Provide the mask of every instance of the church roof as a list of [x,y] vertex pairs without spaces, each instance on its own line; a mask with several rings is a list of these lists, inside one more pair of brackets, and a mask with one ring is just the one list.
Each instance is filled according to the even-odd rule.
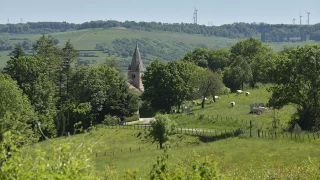
[[133,53],[131,64],[129,65],[128,70],[135,71],[141,71],[139,72],[143,71],[142,72],[146,71],[146,70],[141,60],[140,52],[139,51],[138,44],[136,44],[136,46],[134,54]]

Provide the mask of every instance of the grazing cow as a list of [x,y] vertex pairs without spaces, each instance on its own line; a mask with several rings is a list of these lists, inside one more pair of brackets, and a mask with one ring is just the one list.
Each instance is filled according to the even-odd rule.
[[210,100],[210,104],[213,103],[213,100]]
[[250,95],[250,92],[247,92],[245,93],[247,97],[248,96]]
[[237,90],[237,95],[240,94],[244,93],[243,92],[242,90]]
[[234,107],[235,106],[235,102],[231,102],[231,107]]
[[220,99],[219,96],[214,96],[214,99]]

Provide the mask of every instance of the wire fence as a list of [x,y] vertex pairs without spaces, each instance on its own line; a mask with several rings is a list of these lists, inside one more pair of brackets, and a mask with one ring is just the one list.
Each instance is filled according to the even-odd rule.
[[[302,142],[310,142],[315,140],[320,139],[320,132],[309,132],[305,131],[299,132],[291,132],[269,131],[263,131],[258,128],[254,127],[252,121],[249,121],[249,129],[217,130],[209,129],[188,128],[184,128],[180,127],[174,129],[173,134],[182,134],[199,137],[199,143],[186,144],[182,145],[177,142],[165,145],[164,148],[176,148],[190,146],[195,146],[208,145],[208,143],[216,141],[235,137],[250,138],[254,138],[276,140],[284,140]],[[93,152],[92,155],[97,158],[99,157],[108,156],[112,155],[113,156],[120,154],[129,153],[137,153],[156,150],[160,149],[159,144],[154,144],[156,145],[145,147],[131,147],[114,149],[102,150]],[[131,129],[149,131],[153,128],[148,124],[139,124],[137,125],[115,125],[111,126],[103,125],[101,126],[108,129]]]

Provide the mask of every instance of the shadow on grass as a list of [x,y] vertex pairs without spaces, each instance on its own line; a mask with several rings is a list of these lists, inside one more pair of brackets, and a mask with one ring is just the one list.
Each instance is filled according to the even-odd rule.
[[220,140],[236,137],[236,134],[232,132],[226,132],[224,133],[212,136],[204,135],[196,135],[198,136],[200,141],[204,143],[217,141]]

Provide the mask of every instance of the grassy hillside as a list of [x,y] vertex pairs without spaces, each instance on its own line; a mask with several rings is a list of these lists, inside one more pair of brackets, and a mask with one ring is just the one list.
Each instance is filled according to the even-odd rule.
[[[116,39],[119,38],[137,39],[146,38],[153,40],[170,43],[183,43],[188,45],[195,44],[203,44],[210,48],[217,48],[230,47],[241,39],[233,39],[217,37],[206,37],[202,35],[195,35],[185,34],[170,32],[152,32],[136,30],[121,28],[112,28],[110,29],[89,29],[56,33],[51,34],[52,36],[60,41],[60,46],[64,46],[63,45],[69,38],[74,45],[77,50],[86,50],[80,53],[89,53],[97,57],[81,57],[81,59],[86,60],[94,60],[98,63],[103,61],[107,55],[100,51],[94,51],[96,44],[101,43],[105,43],[111,46],[111,42]],[[6,37],[10,39],[15,38],[21,39],[26,38],[33,42],[39,38],[42,34],[11,34],[1,33],[0,37]],[[299,45],[315,43],[314,41],[306,41],[308,42],[285,43],[270,43],[271,47],[278,51],[284,46],[282,45],[291,46],[297,46]],[[9,57],[8,55],[9,51],[0,52],[0,68],[4,66]],[[11,44],[22,42],[22,40],[10,40]],[[129,57],[125,59],[127,64],[130,60],[131,54]],[[187,48],[185,51],[189,51]],[[143,59],[143,53],[142,56]]]
[[[170,141],[171,147],[169,154],[169,161],[172,165],[180,163],[182,167],[188,165],[186,162],[197,154],[196,159],[199,160],[206,156],[210,156],[217,164],[218,169],[224,174],[233,177],[241,177],[247,179],[253,179],[270,176],[282,179],[290,173],[292,177],[298,176],[307,178],[308,172],[314,165],[316,170],[320,158],[317,148],[320,144],[319,139],[307,141],[297,141],[284,139],[280,139],[264,138],[266,139],[239,137],[229,138],[222,140],[213,141],[206,143],[202,141],[200,136],[175,134]],[[58,144],[68,143],[74,147],[71,151],[81,143],[88,145],[92,148],[91,159],[97,171],[97,176],[104,177],[111,174],[118,179],[122,179],[126,171],[138,171],[137,176],[146,179],[153,165],[156,161],[158,156],[164,153],[162,150],[157,149],[156,144],[152,144],[150,140],[144,137],[147,132],[142,129],[128,129],[120,127],[102,127],[90,132],[65,138],[61,138],[39,143],[36,145],[24,149],[25,153],[34,153],[34,149],[37,148],[44,150],[49,158],[51,149]],[[139,131],[143,134],[138,137]]]
[[[271,93],[266,90],[267,86],[266,86],[259,89],[246,90],[251,94],[248,96],[241,94],[237,95],[234,93],[227,95],[221,95],[219,99],[214,103],[209,103],[210,100],[206,101],[205,107],[203,110],[200,105],[195,105],[190,109],[195,115],[187,115],[187,113],[173,114],[169,115],[171,119],[173,119],[181,126],[190,128],[195,127],[209,129],[235,129],[239,127],[248,129],[249,125],[249,122],[251,119],[255,128],[264,129],[269,129],[272,127],[274,119],[279,119],[280,121],[276,125],[285,128],[287,124],[295,110],[293,106],[287,106],[280,110],[269,109],[264,113],[260,115],[250,113],[250,104],[263,102],[266,106]],[[233,107],[231,107],[231,102],[235,102],[237,104]],[[184,104],[187,105],[192,105],[190,101]],[[197,102],[201,102],[200,98]]]
[[[260,137],[255,136],[250,138],[248,133],[239,136],[235,136],[231,134],[223,134],[239,127],[247,131],[249,126],[248,121],[252,119],[254,126],[254,132],[256,133],[258,123],[261,130],[269,132],[274,116],[273,111],[269,110],[261,115],[253,114],[249,114],[249,103],[262,102],[266,103],[270,94],[264,87],[260,89],[250,90],[250,96],[232,94],[220,96],[216,103],[206,104],[204,110],[197,106],[194,107],[193,111],[196,115],[176,114],[169,115],[170,118],[177,122],[178,126],[176,133],[166,145],[168,148],[170,145],[169,156],[170,167],[177,165],[179,167],[190,165],[189,159],[195,158],[199,161],[207,155],[216,162],[218,168],[223,174],[234,178],[255,179],[268,178],[285,179],[289,177],[295,179],[308,178],[312,174],[318,170],[320,161],[318,150],[320,143],[319,134],[308,134],[300,133],[290,137],[290,133],[280,134],[275,135],[269,134],[265,134]],[[82,143],[86,146],[92,148],[91,159],[97,171],[96,175],[102,178],[111,175],[116,179],[122,179],[126,172],[130,172],[137,171],[137,176],[146,179],[156,161],[158,156],[163,154],[163,150],[159,150],[156,143],[152,143],[150,138],[147,137],[149,127],[139,126],[106,126],[98,125],[89,132],[77,135],[73,135],[67,138],[63,137],[42,142],[24,149],[24,153],[34,154],[37,148],[44,150],[48,159],[52,149],[55,145],[68,143],[73,146],[72,151]],[[285,125],[294,111],[292,107],[289,106],[276,112],[276,117],[281,120],[281,124]],[[190,128],[205,129],[209,129],[218,133],[190,131]],[[230,106],[230,101],[236,101],[236,106],[232,108]]]

